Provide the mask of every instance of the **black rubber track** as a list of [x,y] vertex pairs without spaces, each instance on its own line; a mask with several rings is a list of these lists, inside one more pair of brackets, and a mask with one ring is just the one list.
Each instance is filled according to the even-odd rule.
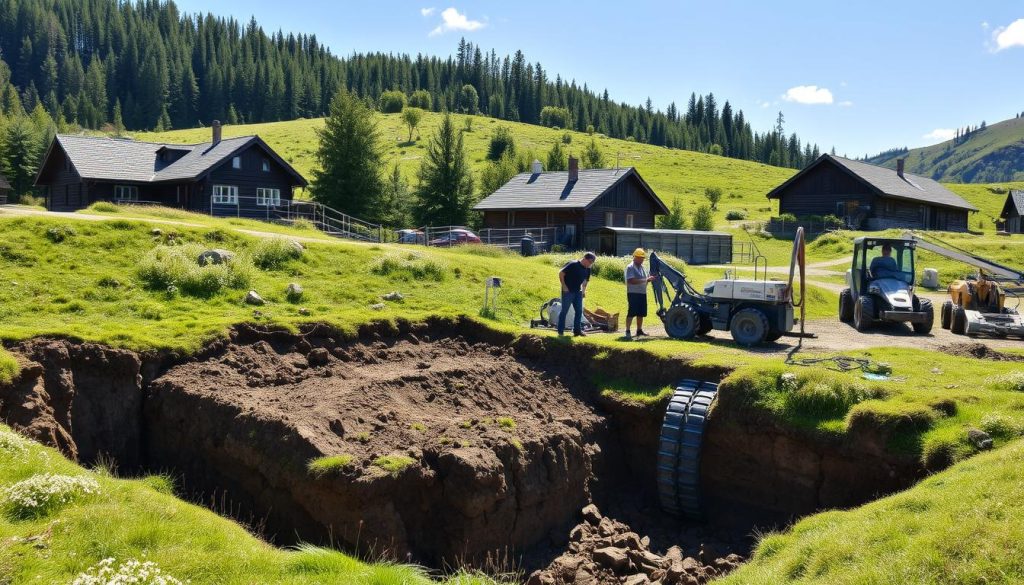
[[661,431],[657,464],[657,479],[659,498],[663,508],[670,513],[696,519],[702,518],[702,509],[700,489],[700,451],[708,412],[717,393],[717,384],[695,380],[685,380],[679,383],[669,403]]

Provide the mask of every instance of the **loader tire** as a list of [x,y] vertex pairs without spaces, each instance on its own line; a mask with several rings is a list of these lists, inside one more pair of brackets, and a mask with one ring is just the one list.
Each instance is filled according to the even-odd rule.
[[962,307],[956,306],[952,310],[950,330],[952,334],[962,335],[966,334],[967,323],[966,312]]
[[942,304],[940,311],[940,325],[942,329],[950,330],[951,325],[951,319],[953,307],[952,301],[948,300]]
[[873,322],[875,313],[874,306],[874,300],[870,297],[865,295],[858,298],[854,306],[853,323],[858,332],[865,332],[870,328]]
[[930,300],[923,298],[919,300],[919,310],[925,312],[927,316],[926,321],[919,323],[916,322],[912,324],[913,331],[917,334],[925,335],[930,333],[934,323],[934,308]]
[[691,305],[684,303],[670,308],[665,315],[664,320],[666,333],[672,338],[688,340],[693,338],[697,333],[700,326],[700,316],[695,308]]
[[730,330],[733,338],[738,344],[749,347],[761,344],[765,341],[769,333],[769,326],[768,321],[762,311],[754,308],[746,308],[738,311],[733,317],[730,324]]
[[841,322],[848,323],[853,320],[854,307],[852,294],[849,288],[845,288],[839,295],[839,318]]

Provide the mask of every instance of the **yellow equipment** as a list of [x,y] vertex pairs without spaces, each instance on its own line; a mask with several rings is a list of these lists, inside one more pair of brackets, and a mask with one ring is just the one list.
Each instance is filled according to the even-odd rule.
[[[940,313],[940,323],[943,328],[960,335],[977,335],[982,334],[1002,337],[1010,335],[1024,338],[1024,323],[1017,306],[1024,295],[1024,270],[1005,266],[983,258],[930,237],[919,236],[908,232],[903,236],[915,240],[919,247],[943,256],[975,267],[978,271],[974,276],[954,281],[947,287],[951,298],[943,303]],[[1018,301],[1015,306],[1007,306],[1007,296]]]

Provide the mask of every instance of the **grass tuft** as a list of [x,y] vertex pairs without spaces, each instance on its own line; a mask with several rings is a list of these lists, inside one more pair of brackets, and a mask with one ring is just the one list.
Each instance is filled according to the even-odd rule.
[[203,298],[210,297],[226,289],[246,289],[253,279],[252,264],[243,257],[237,257],[225,264],[201,266],[197,264],[197,258],[203,250],[200,245],[190,244],[181,246],[158,246],[149,252],[140,262],[136,274],[149,290],[170,291],[173,287],[185,295]]
[[998,390],[1020,392],[1024,392],[1024,369],[993,377],[989,382],[990,386]]
[[389,455],[381,456],[373,460],[372,464],[385,470],[395,478],[406,468],[415,463],[416,460],[408,456],[399,454],[393,454]]
[[0,385],[10,384],[17,376],[20,372],[20,367],[18,362],[13,355],[8,352],[4,348],[0,347]]
[[500,428],[508,430],[514,430],[517,426],[514,419],[510,417],[499,417],[495,420]]
[[310,473],[316,476],[321,476],[337,472],[354,465],[354,457],[347,454],[337,454],[339,455],[323,456],[312,459],[307,463],[307,468]]
[[100,213],[121,213],[121,208],[113,203],[105,201],[99,201],[90,205],[84,210],[85,212]]
[[295,242],[276,237],[261,240],[256,244],[252,253],[253,263],[259,268],[266,270],[273,270],[279,268],[291,260],[301,258],[304,249]]
[[416,252],[408,252],[406,253],[388,253],[376,259],[371,266],[371,271],[375,274],[405,280],[428,280],[438,282],[442,282],[447,278],[448,268],[443,262],[425,257],[421,254]]

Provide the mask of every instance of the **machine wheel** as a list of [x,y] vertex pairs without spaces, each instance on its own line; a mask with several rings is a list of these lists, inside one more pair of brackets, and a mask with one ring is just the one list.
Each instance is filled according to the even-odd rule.
[[697,335],[704,336],[713,329],[713,325],[709,316],[705,314],[700,314],[700,323],[697,330]]
[[858,331],[863,332],[869,329],[873,321],[875,312],[874,309],[874,301],[870,296],[860,296],[854,306],[853,324]]
[[944,329],[950,330],[953,305],[952,301],[948,300],[942,304],[940,311],[940,326]]
[[768,320],[760,310],[753,308],[746,308],[740,310],[734,315],[730,324],[730,330],[733,338],[738,344],[749,347],[763,343],[766,339],[769,332]]
[[841,322],[847,323],[853,320],[854,304],[852,294],[849,288],[845,288],[839,295],[839,318]]
[[917,334],[922,334],[922,335],[930,333],[934,323],[934,308],[931,301],[928,299],[921,298],[919,301],[919,310],[925,312],[927,315],[927,320],[922,323],[912,323],[913,331]]
[[688,340],[693,338],[697,334],[700,327],[701,321],[700,317],[696,309],[691,305],[685,303],[670,308],[665,315],[664,320],[666,333],[673,338]]
[[967,324],[966,311],[962,307],[956,306],[952,310],[950,330],[952,333],[965,336]]

